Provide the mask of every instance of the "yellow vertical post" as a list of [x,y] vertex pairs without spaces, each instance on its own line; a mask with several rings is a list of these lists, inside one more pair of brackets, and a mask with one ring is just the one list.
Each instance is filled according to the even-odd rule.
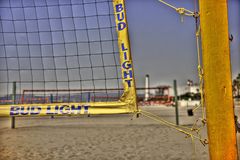
[[113,0],[114,13],[115,15],[116,28],[118,35],[118,43],[120,58],[122,77],[123,82],[124,92],[121,98],[121,101],[123,101],[127,103],[131,112],[138,112],[137,100],[136,91],[136,86],[134,76],[134,72],[132,59],[131,52],[128,30],[127,18],[126,13],[125,0]]
[[201,29],[202,42],[203,62],[204,79],[205,93],[205,99],[207,119],[207,125],[209,142],[209,146],[210,156],[211,160],[237,160],[237,147],[235,126],[234,119],[234,114],[232,92],[231,72],[230,55],[229,42],[228,23],[227,0],[199,0],[200,7]]

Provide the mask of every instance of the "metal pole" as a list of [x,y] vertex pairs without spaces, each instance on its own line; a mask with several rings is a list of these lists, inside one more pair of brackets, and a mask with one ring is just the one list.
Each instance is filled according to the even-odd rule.
[[174,80],[174,88],[175,102],[175,106],[176,120],[176,125],[179,125],[179,116],[178,103],[178,99],[177,86],[177,82],[178,81]]
[[[51,94],[50,97],[50,103],[53,103],[53,94]],[[52,114],[51,116],[52,120],[54,117]]]
[[89,91],[87,97],[87,102],[91,102],[91,93]]
[[53,100],[53,94],[51,94],[50,97],[50,103],[51,103],[55,102]]
[[203,62],[205,97],[206,112],[207,120],[207,124],[209,144],[209,151],[211,160],[237,160],[237,151],[236,130],[234,120],[234,114],[232,92],[231,67],[230,60],[229,37],[228,22],[227,0],[199,0],[200,8],[201,32],[202,42]]
[[[16,82],[13,82],[13,86],[12,95],[13,104],[16,104]],[[13,115],[11,118],[11,128],[14,129],[15,127],[15,118]]]
[[[87,102],[90,102],[91,100],[91,94],[92,93],[88,92]],[[88,117],[90,117],[90,114],[88,114]],[[94,96],[94,98],[95,98],[95,97]]]

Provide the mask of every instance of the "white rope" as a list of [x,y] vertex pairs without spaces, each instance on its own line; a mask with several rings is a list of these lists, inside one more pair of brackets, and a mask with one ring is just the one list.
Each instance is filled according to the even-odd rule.
[[173,9],[181,15],[190,16],[194,16],[195,15],[194,12],[191,11],[187,9],[183,8],[178,8],[162,0],[157,0],[160,2],[169,7]]

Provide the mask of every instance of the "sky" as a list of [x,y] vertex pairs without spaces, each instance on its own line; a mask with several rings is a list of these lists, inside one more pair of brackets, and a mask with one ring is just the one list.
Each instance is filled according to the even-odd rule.
[[[117,88],[121,86],[121,81],[119,81],[120,73],[116,74],[119,69],[119,57],[116,53],[118,52],[116,31],[114,27],[115,23],[112,13],[112,5],[105,0],[87,0],[37,0],[33,1],[25,0],[0,0],[0,15],[2,20],[0,27],[0,90],[8,90],[9,94],[12,88],[11,81],[19,81],[23,82],[18,89],[37,89],[42,88],[46,89],[91,88]],[[130,40],[135,72],[137,87],[143,87],[146,73],[150,75],[150,81],[151,87],[159,85],[172,85],[174,79],[178,80],[178,85],[184,87],[188,79],[198,82],[197,65],[197,55],[195,37],[195,21],[193,17],[184,17],[182,22],[180,15],[170,8],[156,0],[125,0],[126,6]],[[239,44],[240,40],[239,30],[240,22],[240,2],[236,0],[230,0],[228,5],[229,9],[229,34],[232,34],[234,38],[231,43],[232,73],[234,79],[240,68],[240,48]],[[195,0],[185,0],[183,1],[171,0],[166,1],[177,7],[184,8],[194,11],[194,4]],[[94,82],[90,81],[95,78]],[[25,6],[24,10],[21,6]],[[9,84],[8,87],[5,82]]]
[[[181,86],[186,84],[187,79],[191,79],[195,82],[198,82],[197,69],[197,56],[195,38],[195,22],[193,17],[184,17],[184,21],[182,23],[179,15],[172,9],[161,3],[156,0],[126,0],[127,14],[128,18],[129,32],[135,68],[137,84],[142,86],[144,83],[144,78],[145,74],[149,74],[151,83],[152,86],[168,84],[172,85],[173,78],[177,80],[179,85]],[[238,0],[228,0],[229,16],[229,34],[233,35],[234,39],[230,46],[231,48],[232,70],[233,79],[240,71],[240,62],[239,64],[240,56],[239,40],[240,12],[240,5]],[[186,0],[182,1],[172,0],[167,0],[167,2],[177,7],[183,7],[192,11],[194,11],[194,0]]]

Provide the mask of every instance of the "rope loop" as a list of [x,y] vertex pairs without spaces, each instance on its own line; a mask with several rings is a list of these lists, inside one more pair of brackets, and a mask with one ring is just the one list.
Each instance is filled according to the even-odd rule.
[[194,12],[193,16],[196,20],[197,19],[200,17],[200,13],[198,12]]
[[185,9],[183,8],[177,8],[176,10],[179,14],[184,15],[185,13]]

